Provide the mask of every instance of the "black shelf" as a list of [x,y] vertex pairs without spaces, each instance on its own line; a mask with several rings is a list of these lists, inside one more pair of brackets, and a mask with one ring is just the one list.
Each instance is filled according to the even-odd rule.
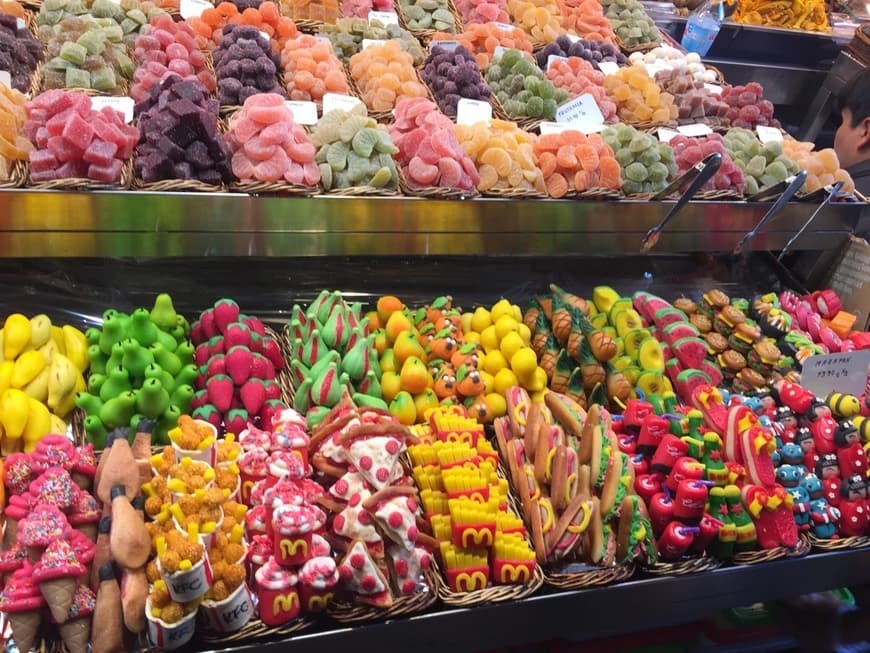
[[291,651],[298,653],[356,650],[362,651],[471,652],[561,638],[583,641],[682,624],[709,617],[724,609],[760,602],[787,599],[803,594],[870,582],[870,553],[869,549],[819,553],[800,559],[787,559],[753,566],[731,567],[679,577],[644,578],[608,587],[566,592],[546,592],[520,601],[463,609],[447,609],[404,619],[353,627],[329,627],[283,640],[246,645],[211,647],[215,650],[241,653]]

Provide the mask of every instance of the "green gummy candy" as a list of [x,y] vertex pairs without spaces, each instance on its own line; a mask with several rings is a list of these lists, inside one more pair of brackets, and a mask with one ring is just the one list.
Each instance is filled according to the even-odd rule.
[[765,172],[766,162],[765,158],[759,155],[751,158],[746,166],[745,171],[754,177],[760,177]]
[[368,158],[371,154],[375,146],[380,139],[376,130],[371,128],[365,128],[358,131],[354,136],[351,144],[354,152],[362,157]]
[[120,24],[114,24],[107,26],[103,29],[104,37],[105,38],[112,43],[122,43],[125,32]]
[[353,184],[357,184],[363,180],[367,175],[369,170],[369,158],[358,155],[355,151],[351,150],[347,156],[347,170],[349,181]]
[[665,182],[669,176],[669,170],[662,162],[654,162],[649,168],[649,180],[654,183],[658,183]]
[[[63,10],[66,4],[66,0],[45,0],[42,4],[42,8],[47,12],[53,12]],[[43,13],[42,11],[39,13]]]
[[629,179],[636,182],[644,182],[648,177],[648,170],[640,162],[635,162],[628,165],[625,169],[625,176]]
[[60,57],[55,57],[50,60],[43,66],[43,70],[50,71],[64,71],[68,68],[75,67],[75,64],[71,62]]
[[388,167],[381,167],[375,175],[371,178],[370,185],[378,188],[390,185],[393,180],[393,173]]
[[319,167],[321,178],[321,182],[326,190],[330,190],[333,186],[333,172],[332,168],[329,164],[325,163],[320,163],[318,167]]
[[541,117],[543,114],[544,106],[544,102],[542,98],[536,96],[530,98],[526,106],[526,112],[530,117],[537,118]]
[[120,71],[123,76],[127,78],[132,78],[136,68],[135,64],[130,57],[123,53],[116,52],[115,57]]
[[97,55],[103,52],[105,44],[105,36],[99,31],[88,31],[77,39],[77,44],[85,48],[88,54],[93,55]]
[[544,100],[543,105],[543,117],[550,119],[555,119],[557,108],[557,100],[548,98]]
[[147,24],[148,20],[146,15],[139,9],[133,9],[127,13],[127,18],[131,19],[135,21],[141,25]]
[[330,145],[326,155],[326,161],[331,167],[333,171],[337,172],[344,171],[346,168],[348,163],[347,159],[349,151],[348,145],[343,140]]
[[110,68],[106,67],[95,71],[91,75],[91,82],[92,86],[95,90],[106,91],[113,91],[117,86],[117,82],[114,71]]
[[79,44],[72,42],[65,42],[61,47],[59,53],[59,57],[78,66],[83,65],[88,52],[86,48]]
[[378,139],[375,145],[375,150],[379,153],[387,155],[392,155],[398,153],[399,149],[393,142],[387,131],[383,129],[378,129],[377,132]]
[[75,68],[67,68],[65,72],[65,88],[91,88],[91,75],[86,71]]
[[124,34],[131,34],[135,32],[140,28],[140,24],[128,17],[123,19],[120,24],[120,26]]
[[776,179],[778,181],[784,181],[788,176],[788,172],[785,165],[779,161],[775,161],[766,167],[765,174]]

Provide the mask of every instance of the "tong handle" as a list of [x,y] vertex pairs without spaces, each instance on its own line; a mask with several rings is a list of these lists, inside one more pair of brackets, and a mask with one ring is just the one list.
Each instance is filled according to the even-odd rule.
[[799,230],[791,237],[777,257],[777,261],[781,261],[783,257],[787,254],[791,247],[806,230],[822,209],[826,206],[838,195],[844,184],[844,181],[837,181],[832,185],[825,188],[827,195],[810,216]]
[[717,171],[722,164],[722,156],[718,153],[712,153],[690,169],[652,199],[661,199],[673,190],[685,184],[687,180],[692,180],[688,188],[678,200],[665,217],[659,224],[648,231],[642,242],[642,251],[647,251],[655,245],[661,232],[665,227],[682,209]]
[[754,228],[746,233],[734,249],[732,253],[735,255],[740,254],[743,250],[759,232],[792,198],[804,185],[807,177],[807,171],[801,171],[788,180],[788,185],[776,201],[765,214]]

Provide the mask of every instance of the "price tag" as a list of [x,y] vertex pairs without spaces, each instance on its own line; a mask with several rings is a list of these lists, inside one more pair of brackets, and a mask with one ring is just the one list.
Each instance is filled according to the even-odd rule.
[[567,130],[571,127],[569,125],[546,121],[541,123],[539,127],[541,135],[553,134],[557,134]]
[[591,128],[593,131],[599,125],[603,125],[604,120],[603,116],[592,95],[588,94],[584,94],[558,107],[556,114],[556,122],[562,124],[566,124],[582,131],[586,131]]
[[501,57],[507,50],[508,49],[503,46],[496,46],[496,47],[493,54],[494,57]]
[[386,44],[387,42],[386,40],[374,39],[363,39],[362,44],[362,49],[365,49],[371,46],[381,46]]
[[179,9],[180,15],[185,19],[199,17],[205,9],[213,7],[213,5],[205,0],[180,0]]
[[514,26],[512,25],[500,22],[493,22],[492,24],[504,31],[512,31],[514,30]]
[[267,42],[271,40],[271,37],[267,32],[263,31],[259,31],[260,34]]
[[308,101],[285,101],[285,105],[291,110],[295,123],[302,125],[313,125],[318,122],[316,103]]
[[853,352],[823,355],[809,357],[804,361],[801,376],[801,385],[815,394],[823,397],[832,392],[840,392],[857,396],[863,394],[870,368],[870,350],[862,350]]
[[571,43],[575,43],[580,41],[581,39],[580,37],[570,33],[565,35]]
[[667,143],[675,137],[679,135],[678,131],[671,129],[662,127],[657,130],[658,140],[663,143]]
[[338,109],[349,111],[353,109],[356,105],[361,103],[359,99],[351,96],[340,94],[327,93],[323,96],[322,105],[323,103],[322,113],[324,115],[333,110]]
[[91,98],[91,104],[93,109],[98,111],[105,107],[109,107],[121,113],[124,117],[126,123],[132,123],[134,112],[134,100],[130,97],[115,97],[97,96]]
[[721,95],[723,88],[718,85],[707,83],[705,83],[704,86],[705,89],[714,94]]
[[705,136],[713,133],[713,130],[709,126],[702,124],[691,124],[677,127],[677,131],[685,136],[694,137]]
[[429,42],[429,48],[430,52],[436,47],[442,48],[449,51],[453,51],[461,45],[458,41],[453,40],[433,41],[435,40]]
[[374,11],[370,11],[368,15],[368,21],[371,22],[375,20],[386,26],[390,24],[399,25],[399,21],[397,13],[393,12]]
[[643,65],[647,72],[650,77],[654,77],[656,73],[667,70],[670,70],[670,66],[666,64],[658,63],[644,63]]
[[26,22],[21,18],[16,18],[16,21],[17,29],[25,29],[26,25]]
[[547,62],[547,71],[549,71],[554,61],[567,61],[568,59],[567,57],[556,55],[548,55]]
[[597,63],[598,69],[606,75],[612,75],[617,73],[619,69],[619,65],[615,62],[608,61],[606,62],[602,61]]
[[492,107],[489,102],[464,98],[460,98],[457,105],[457,124],[468,125],[488,121],[492,119]]
[[782,132],[776,128],[758,125],[756,131],[760,141],[764,144],[771,142],[783,140]]
[[0,70],[0,84],[2,84],[8,88],[12,88],[11,76],[9,72]]

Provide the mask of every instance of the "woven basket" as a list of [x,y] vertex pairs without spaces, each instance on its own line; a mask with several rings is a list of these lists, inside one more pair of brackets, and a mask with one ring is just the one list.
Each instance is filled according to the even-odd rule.
[[546,571],[544,577],[545,584],[563,590],[574,590],[609,585],[628,580],[633,576],[636,567],[632,564],[591,569],[586,571],[563,573],[551,571]]
[[808,539],[811,545],[814,550],[833,551],[837,551],[864,548],[870,545],[870,537],[864,536],[858,536],[835,539],[831,539],[819,538],[812,534],[808,534]]
[[673,562],[658,562],[654,565],[645,569],[646,573],[658,576],[680,576],[693,573],[698,573],[712,570],[721,566],[722,561],[714,557],[706,555],[702,555]]
[[12,162],[9,172],[9,178],[5,180],[0,180],[0,188],[19,188],[25,184],[28,174],[28,164],[21,160]]
[[[443,582],[439,585],[438,595],[442,602],[448,605],[456,607],[471,607],[494,603],[498,603],[522,599],[533,594],[541,587],[544,581],[544,574],[540,567],[536,564],[534,574],[529,582],[523,585],[497,585],[470,592],[458,593],[454,592]],[[437,563],[433,562],[437,568]]]
[[503,189],[494,188],[486,191],[481,191],[481,196],[502,199],[548,199],[547,195],[540,193],[533,189],[517,189],[519,188]]
[[197,180],[187,180],[173,179],[165,180],[149,183],[143,182],[139,178],[134,176],[132,189],[150,192],[190,192],[213,193],[223,193],[228,190],[224,185],[218,186],[207,184]]
[[28,163],[26,185],[30,188],[42,190],[77,190],[81,191],[116,190],[125,190],[131,188],[133,176],[133,167],[132,160],[129,159],[122,164],[121,175],[119,182],[110,184],[95,181],[88,179],[74,178],[57,180],[42,182],[31,182]]
[[321,188],[319,184],[313,187],[303,185],[280,182],[241,181],[232,183],[228,186],[230,192],[252,195],[275,195],[305,197],[315,195],[321,193]]
[[662,42],[651,42],[632,45],[625,44],[617,35],[615,38],[617,45],[622,52],[627,55],[636,52],[646,52],[660,46]]
[[800,535],[798,545],[793,549],[789,549],[785,547],[779,547],[771,549],[764,549],[752,552],[738,553],[734,555],[733,561],[735,565],[748,565],[768,562],[785,558],[798,558],[807,555],[811,549],[811,545],[809,539],[803,535]]
[[440,580],[439,575],[430,568],[424,574],[429,590],[394,599],[391,607],[385,609],[367,605],[362,603],[350,603],[343,601],[334,601],[327,610],[330,617],[342,624],[356,624],[389,619],[420,613],[431,606],[437,599],[439,594]]
[[734,190],[705,190],[703,191],[699,191],[693,198],[693,200],[710,201],[741,201],[745,198],[741,194]]
[[336,189],[325,191],[324,195],[332,196],[355,197],[395,196],[399,194],[399,190],[392,188],[378,188],[370,186],[355,186],[355,187]]
[[450,199],[454,200],[471,198],[475,197],[479,194],[476,190],[468,191],[456,188],[438,187],[429,187],[415,188],[410,186],[403,169],[397,165],[397,170],[399,174],[399,189],[403,195],[428,199],[446,200]]
[[592,188],[582,191],[569,195],[574,199],[578,199],[588,201],[612,201],[621,199],[623,197],[621,192],[617,190],[604,188]]
[[259,619],[253,619],[239,630],[233,633],[214,633],[198,627],[195,634],[196,638],[208,644],[233,645],[266,638],[273,639],[278,639],[290,636],[309,629],[316,625],[319,621],[315,616],[305,615],[288,624],[276,627],[266,625]]

